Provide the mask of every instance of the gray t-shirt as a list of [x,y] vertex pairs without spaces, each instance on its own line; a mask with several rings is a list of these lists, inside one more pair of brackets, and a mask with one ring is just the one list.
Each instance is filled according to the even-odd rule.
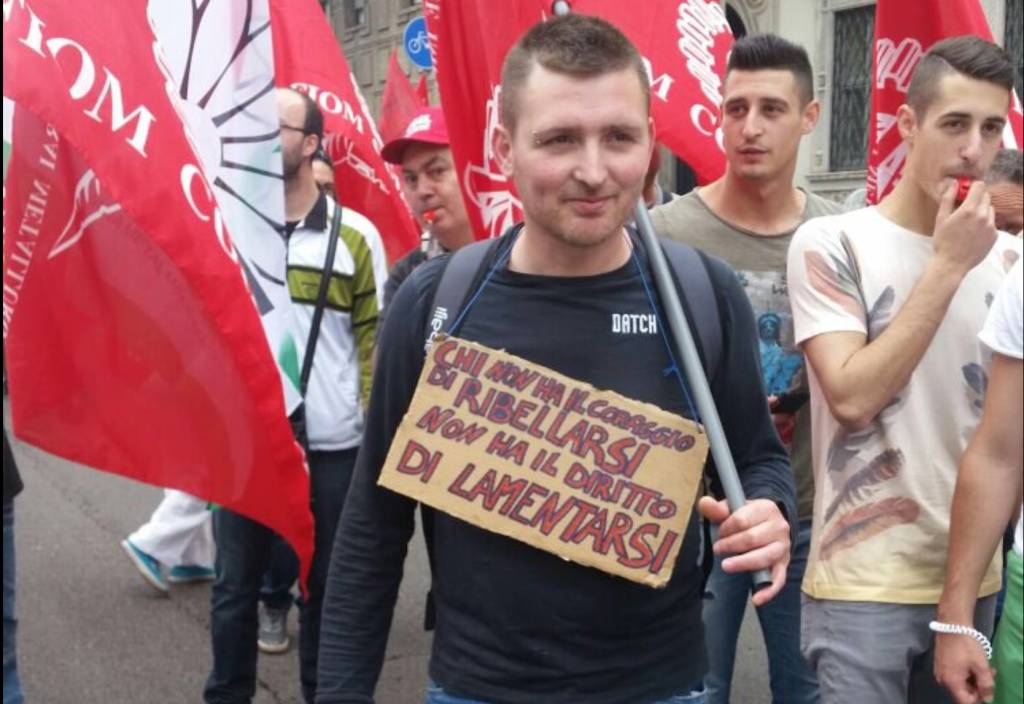
[[[768,395],[807,393],[808,386],[803,357],[794,342],[794,332],[786,279],[787,250],[795,230],[768,236],[756,234],[730,224],[714,213],[695,190],[690,193],[651,211],[652,221],[659,234],[685,243],[725,261],[734,268],[747,294],[756,316],[760,341],[762,372]],[[809,404],[805,404],[796,414],[790,455],[797,488],[798,518],[809,521],[813,513],[814,484],[812,466]],[[807,192],[806,206],[801,221],[840,212],[840,205]]]

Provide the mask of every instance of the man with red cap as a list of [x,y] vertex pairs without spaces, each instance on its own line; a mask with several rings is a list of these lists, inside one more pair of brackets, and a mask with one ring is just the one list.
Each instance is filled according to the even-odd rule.
[[404,195],[417,220],[424,229],[421,247],[414,250],[395,263],[390,272],[384,291],[384,311],[402,283],[419,264],[438,254],[454,251],[475,240],[459,186],[459,181],[449,145],[449,139],[443,112],[440,107],[426,107],[419,110],[412,118],[401,136],[390,141],[384,146],[381,153],[384,161],[401,166]]

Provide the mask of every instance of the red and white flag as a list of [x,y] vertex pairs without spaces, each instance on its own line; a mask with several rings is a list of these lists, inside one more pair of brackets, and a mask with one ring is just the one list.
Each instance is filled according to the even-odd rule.
[[397,57],[397,50],[393,50],[390,57],[387,77],[382,96],[378,124],[379,130],[383,143],[387,143],[393,139],[402,136],[410,120],[422,106],[419,96],[399,64]]
[[[899,178],[906,156],[906,147],[896,125],[898,107],[905,102],[905,95],[917,63],[933,44],[945,38],[972,34],[992,42],[992,35],[979,0],[917,0],[910,2],[895,0],[879,0],[875,11],[874,64],[869,123],[869,147],[867,189],[867,203],[877,203],[892,190]],[[1011,99],[1009,118],[1003,137],[1004,145],[1009,148],[1020,148],[1024,139],[1024,117],[1019,96],[1014,93]]]
[[327,137],[324,146],[335,167],[335,187],[341,202],[366,216],[374,223],[382,237],[389,260],[393,262],[420,243],[420,232],[406,203],[397,177],[380,156],[382,141],[373,119],[323,10],[316,0],[270,0],[277,85],[293,87],[309,95],[322,109]]
[[[522,218],[521,206],[512,183],[502,174],[491,148],[491,137],[499,122],[500,67],[508,50],[529,27],[551,15],[548,0],[523,0],[514,3],[485,0],[425,0],[423,4],[435,63],[438,86],[467,207],[479,238],[496,236]],[[601,17],[616,25],[635,43],[645,60],[651,80],[652,110],[658,139],[692,167],[701,183],[712,181],[724,172],[725,162],[720,126],[721,86],[733,38],[720,4],[714,0],[646,0],[642,13],[634,6],[617,0],[574,0],[571,10]]]
[[287,423],[284,387],[275,356],[294,362],[295,350],[272,350],[259,313],[281,312],[283,247],[276,230],[283,208],[273,86],[264,67],[271,67],[267,5],[245,0],[170,13],[160,4],[118,0],[12,0],[4,5],[3,92],[17,104],[10,125],[12,148],[5,189],[3,284],[3,328],[15,435],[46,450],[93,467],[194,494],[253,518],[278,532],[296,549],[305,573],[311,560],[313,525],[302,455]]

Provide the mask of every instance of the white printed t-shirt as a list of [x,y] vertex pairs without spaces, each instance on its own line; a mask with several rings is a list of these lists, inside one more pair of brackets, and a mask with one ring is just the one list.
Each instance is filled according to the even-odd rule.
[[[979,335],[982,342],[992,351],[1018,360],[1024,359],[1024,270],[1021,259],[1017,261],[1005,281],[990,310],[984,327]],[[1018,556],[1024,556],[1024,536],[1021,531],[1024,520],[1024,504],[1015,530],[1014,550]]]
[[[1002,233],[986,259],[963,279],[926,353],[906,384],[863,432],[848,432],[832,415],[813,369],[808,365],[812,421],[812,449],[816,488],[811,549],[802,589],[813,598],[911,604],[937,604],[944,579],[951,505],[959,460],[981,417],[987,365],[977,338],[990,305],[1007,272],[1021,255],[1021,242]],[[788,255],[788,278],[797,344],[824,333],[850,331],[866,334],[869,342],[880,336],[902,307],[933,256],[933,239],[898,227],[873,207],[808,221],[796,232]],[[999,590],[1001,556],[995,557],[982,582],[982,596]]]

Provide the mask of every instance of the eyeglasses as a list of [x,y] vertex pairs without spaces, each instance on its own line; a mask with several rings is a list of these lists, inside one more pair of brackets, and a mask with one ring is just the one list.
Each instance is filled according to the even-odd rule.
[[284,130],[291,130],[299,132],[303,134],[309,134],[304,128],[285,124],[279,124],[279,129]]

